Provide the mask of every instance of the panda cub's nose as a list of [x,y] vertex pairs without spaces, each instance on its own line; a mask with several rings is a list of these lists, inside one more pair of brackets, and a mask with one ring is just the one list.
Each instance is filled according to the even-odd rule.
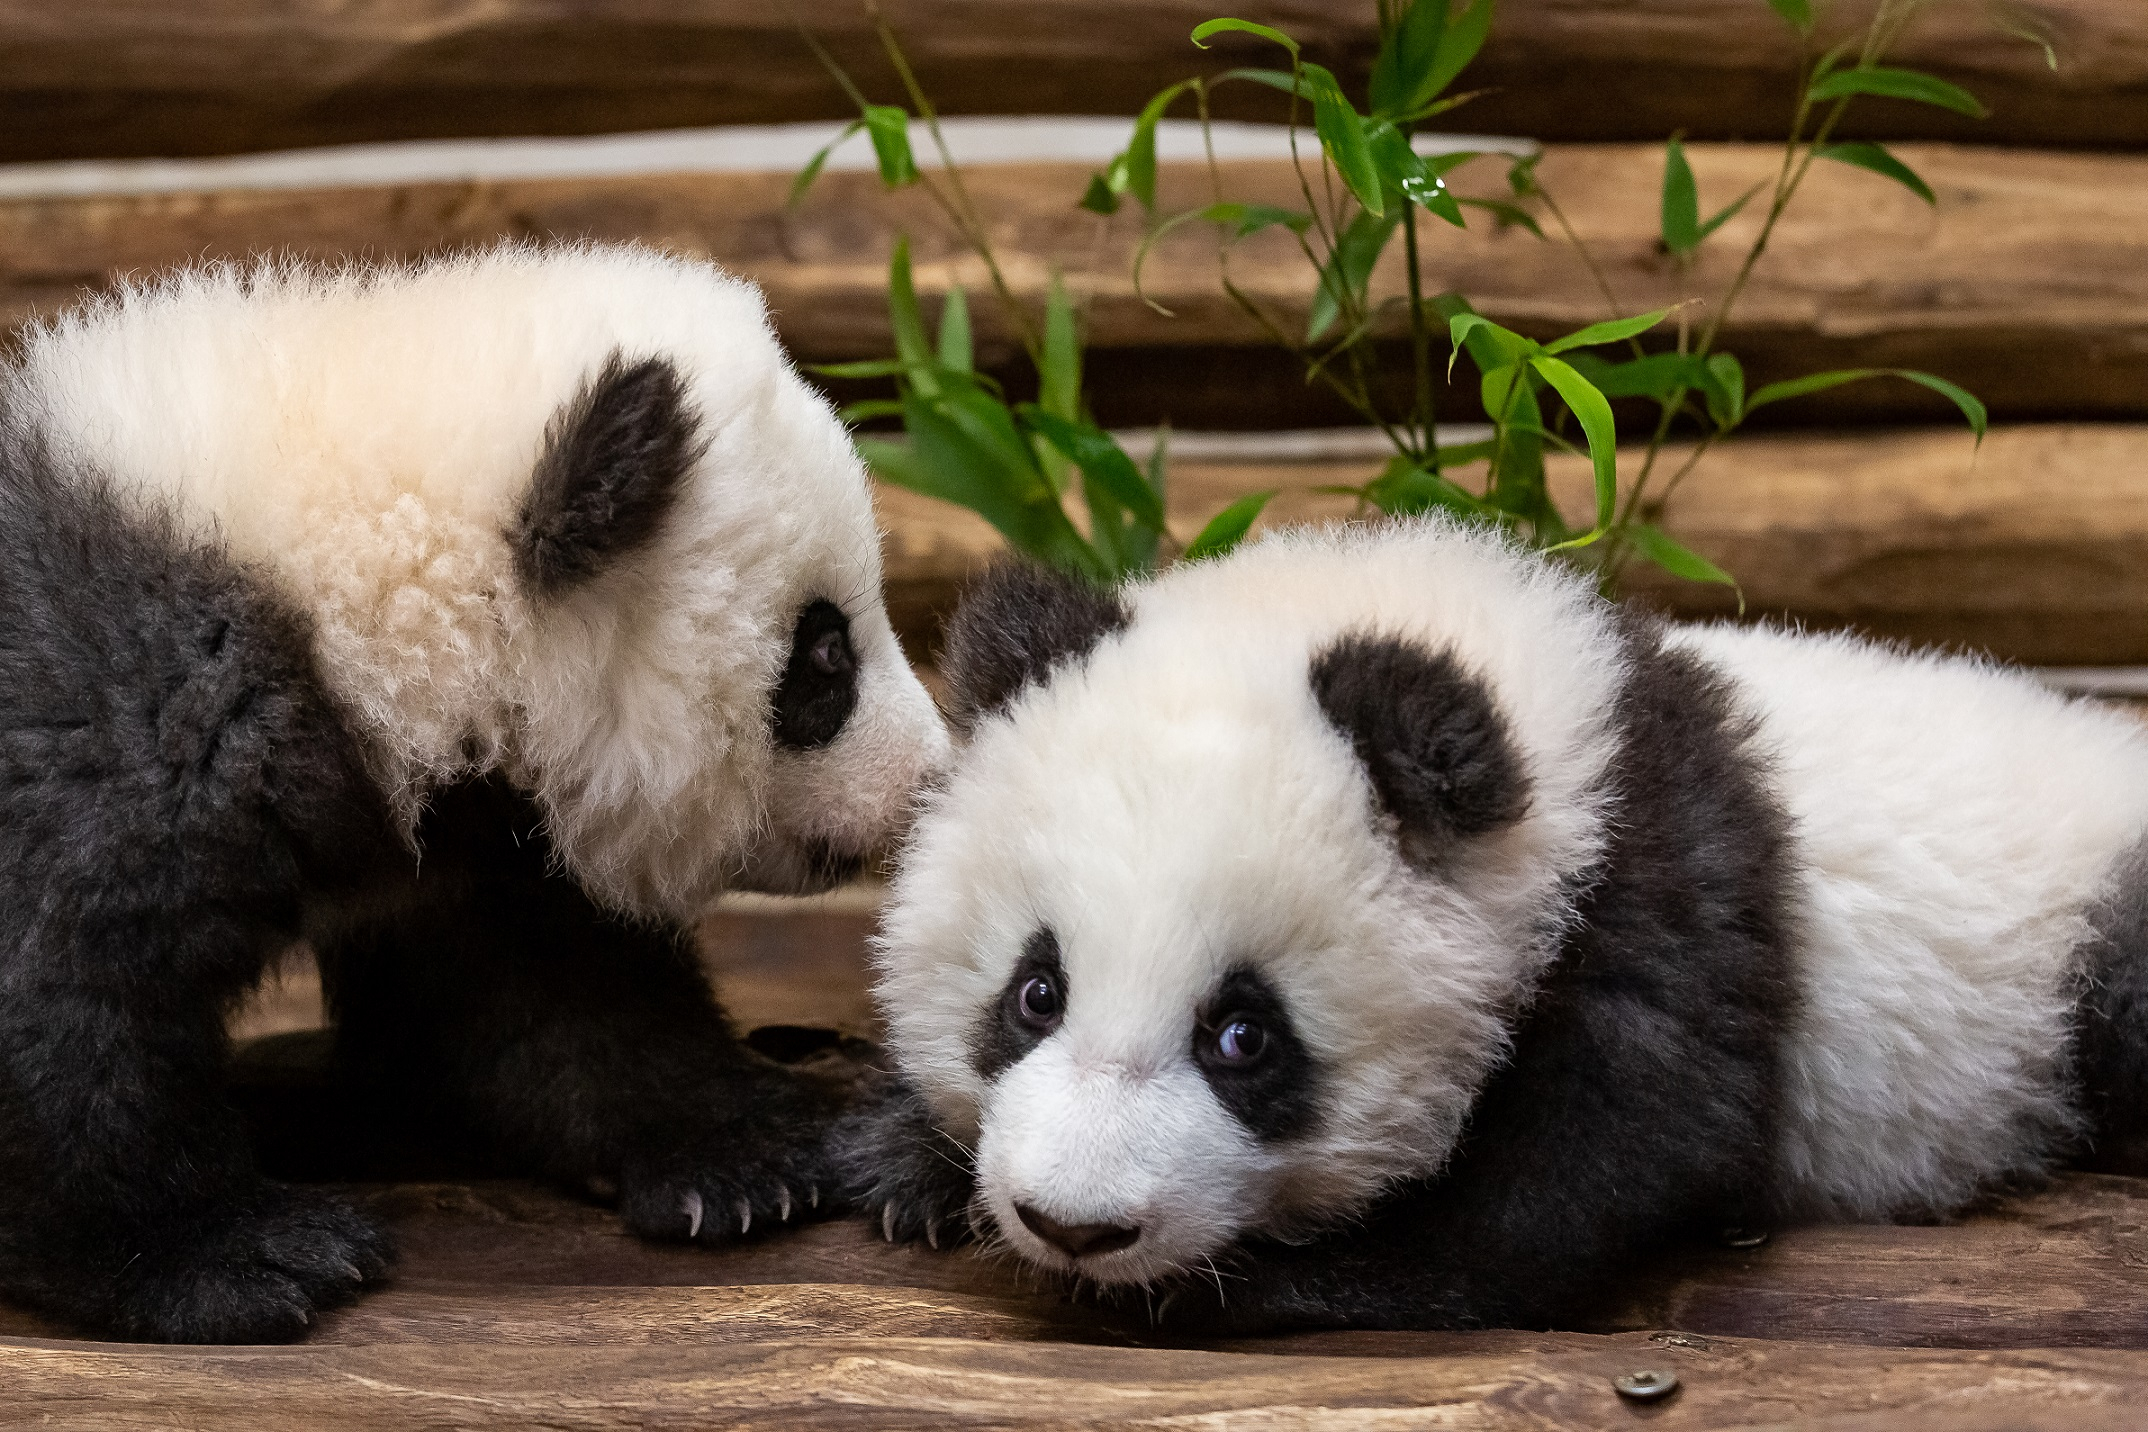
[[1039,1238],[1073,1258],[1121,1250],[1135,1244],[1140,1234],[1140,1227],[1100,1223],[1082,1224],[1063,1223],[1026,1204],[1016,1203],[1015,1210],[1022,1223]]

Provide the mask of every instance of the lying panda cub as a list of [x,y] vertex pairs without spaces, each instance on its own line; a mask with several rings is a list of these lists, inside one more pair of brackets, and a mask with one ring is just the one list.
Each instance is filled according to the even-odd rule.
[[0,395],[0,1294],[96,1329],[152,1339],[221,1340],[284,1337],[387,1265],[382,1235],[340,1202],[263,1180],[223,1091],[226,1013],[275,953],[303,935],[319,953],[346,1060],[457,1122],[516,1165],[616,1184],[626,1224],[649,1236],[719,1240],[801,1216],[828,1185],[823,1097],[737,1043],[707,989],[684,931],[722,889],[813,890],[846,874],[900,822],[914,781],[943,763],[946,737],[886,622],[869,485],[841,426],[780,355],[754,290],[709,268],[628,248],[502,249],[405,269],[209,268],[132,289],[33,330]]
[[1109,596],[1017,568],[988,577],[956,619],[947,662],[967,750],[912,832],[879,946],[880,993],[904,1083],[840,1133],[860,1197],[890,1238],[995,1236],[1031,1263],[1106,1285],[1167,1285],[1169,1314],[1198,1326],[1547,1324],[1569,1319],[1626,1262],[1672,1234],[1806,1217],[1879,1219],[1953,1209],[1985,1187],[2148,1124],[2148,735],[2134,718],[2073,702],[1990,665],[1768,629],[1668,629],[1620,614],[1575,578],[1492,537],[1423,520],[1375,530],[1288,534]]

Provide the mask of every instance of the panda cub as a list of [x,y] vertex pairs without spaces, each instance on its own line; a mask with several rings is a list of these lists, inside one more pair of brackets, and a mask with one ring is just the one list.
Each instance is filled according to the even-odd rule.
[[1619,613],[1573,576],[1491,536],[1428,520],[1379,528],[1286,534],[1108,596],[1021,568],[985,579],[951,630],[947,667],[967,748],[912,830],[878,951],[880,992],[901,1080],[839,1135],[860,1198],[891,1239],[985,1234],[1034,1264],[1098,1284],[1169,1287],[1168,1316],[1192,1327],[1540,1325],[1574,1319],[1621,1265],[1671,1236],[1798,1218],[1880,1219],[1938,1213],[2089,1144],[2137,1138],[2148,1119],[2148,730],[1990,664],[1770,629],[1672,629]]
[[348,1068],[466,1132],[512,1166],[617,1186],[624,1222],[646,1236],[719,1241],[833,1206],[825,1097],[738,1043],[700,975],[686,930],[723,889],[816,890],[848,874],[905,818],[911,786],[943,764],[947,738],[886,621],[868,480],[836,418],[787,365],[752,287],[706,267],[631,248],[506,248],[406,268],[210,267],[128,289],[34,330],[0,384],[0,1295],[97,1330],[159,1340],[254,1340],[290,1336],[388,1263],[381,1233],[334,1199],[263,1180],[224,1092],[227,1012],[278,952],[303,937],[315,947]]

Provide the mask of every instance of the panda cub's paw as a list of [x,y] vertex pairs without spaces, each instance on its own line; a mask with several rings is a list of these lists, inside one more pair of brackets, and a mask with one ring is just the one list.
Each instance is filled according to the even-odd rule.
[[835,1113],[834,1099],[789,1074],[773,1070],[745,1075],[726,1101],[738,1111],[689,1128],[673,1123],[628,1158],[618,1177],[618,1210],[627,1227],[645,1238],[720,1244],[777,1231],[833,1214],[840,1208],[839,1179],[828,1155],[828,1132]]
[[950,1247],[970,1239],[975,1233],[968,1212],[976,1189],[970,1151],[936,1127],[922,1099],[901,1081],[886,1077],[836,1127],[830,1142],[846,1195],[888,1242],[925,1242],[935,1248]]
[[266,1184],[236,1208],[220,1208],[187,1236],[145,1251],[118,1274],[114,1330],[133,1339],[180,1343],[255,1343],[288,1341],[305,1335],[318,1311],[349,1301],[365,1286],[384,1277],[393,1259],[392,1247],[385,1234],[361,1214],[336,1199],[302,1189]]

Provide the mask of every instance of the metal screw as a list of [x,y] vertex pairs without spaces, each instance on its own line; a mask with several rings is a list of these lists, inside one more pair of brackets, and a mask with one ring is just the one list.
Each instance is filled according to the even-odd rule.
[[1675,1374],[1665,1370],[1640,1370],[1619,1375],[1612,1379],[1612,1385],[1619,1395],[1632,1401],[1649,1402],[1664,1399],[1677,1390],[1680,1384]]

